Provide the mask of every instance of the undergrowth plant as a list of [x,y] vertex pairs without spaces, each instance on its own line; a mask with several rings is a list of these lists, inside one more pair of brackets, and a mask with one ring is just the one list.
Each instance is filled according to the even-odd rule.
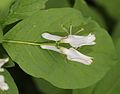
[[0,94],[120,94],[120,66],[119,62],[120,50],[119,52],[120,46],[120,32],[119,34],[120,26],[120,13],[119,9],[120,1],[118,0],[0,0]]

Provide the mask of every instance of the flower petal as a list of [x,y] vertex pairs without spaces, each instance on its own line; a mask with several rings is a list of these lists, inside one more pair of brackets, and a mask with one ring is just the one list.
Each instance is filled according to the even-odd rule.
[[86,45],[93,45],[97,43],[94,42],[95,40],[96,39],[94,34],[90,34],[87,36],[82,36],[74,35],[70,35],[67,37],[61,40],[61,42],[65,43],[69,43],[71,46],[76,48]]
[[48,33],[44,33],[43,32],[42,37],[49,40],[58,41],[62,39],[64,37],[56,36],[58,35],[53,35]]
[[0,75],[0,88],[3,92],[4,91],[9,89],[9,87],[7,83],[5,83],[5,80],[3,75]]
[[62,48],[64,47],[60,48],[60,49],[62,52],[63,53],[66,55],[68,60],[79,62],[86,65],[90,65],[93,61],[92,62],[92,57],[87,56],[81,53],[73,48],[68,49],[66,48]]
[[59,50],[56,46],[48,45],[43,45],[39,46],[43,49],[46,49],[54,51],[61,53],[62,53],[60,49]]

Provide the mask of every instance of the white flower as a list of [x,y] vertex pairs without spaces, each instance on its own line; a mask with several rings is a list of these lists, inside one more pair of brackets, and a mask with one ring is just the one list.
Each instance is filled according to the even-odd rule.
[[49,40],[58,41],[62,39],[63,37],[55,35],[53,35],[48,33],[44,33],[43,32],[42,37]]
[[84,36],[72,35],[68,35],[68,37],[62,39],[61,42],[64,43],[68,43],[73,47],[77,48],[85,45],[93,45],[97,43],[94,42],[96,38],[95,39],[95,35],[90,33],[88,36]]
[[54,51],[61,53],[62,53],[60,49],[59,50],[56,46],[48,45],[43,45],[39,46],[43,49],[46,49]]
[[4,91],[9,89],[9,87],[7,83],[5,83],[5,80],[3,75],[0,75],[0,88],[3,92]]
[[42,37],[49,40],[58,41],[60,41],[62,43],[69,43],[72,47],[76,48],[87,45],[94,45],[97,43],[95,42],[94,42],[96,38],[95,35],[90,33],[88,36],[84,36],[74,35],[70,35],[63,37],[55,35],[53,35],[48,33],[44,33],[43,32]]
[[43,49],[46,49],[58,52],[59,53],[66,55],[68,60],[73,61],[79,62],[85,64],[86,65],[90,65],[92,62],[92,57],[87,56],[81,53],[73,48],[68,49],[63,47],[59,47],[61,48],[59,50],[56,46],[46,45],[41,45],[42,50]]
[[10,60],[8,59],[10,58],[4,58],[6,59],[0,59],[0,72],[3,72],[5,70],[1,67]]
[[87,56],[81,53],[73,48],[68,49],[63,47],[62,47],[59,49],[63,52],[62,53],[66,55],[68,60],[73,61],[75,61],[86,65],[90,65],[93,61],[92,62],[92,57]]
[[90,33],[90,34],[86,36],[72,35],[71,34],[67,36],[63,37],[55,35],[53,35],[48,33],[44,33],[43,32],[42,37],[46,39],[55,41],[59,41],[59,43],[68,43],[73,47],[68,49],[67,48],[61,47],[58,48],[58,47],[50,45],[41,45],[42,50],[43,49],[46,49],[58,52],[59,53],[66,55],[68,60],[73,61],[75,61],[86,65],[90,65],[93,61],[92,60],[93,58],[88,56],[81,53],[75,49],[73,48],[76,48],[87,45],[94,45],[96,44],[95,39],[96,39],[95,35]]

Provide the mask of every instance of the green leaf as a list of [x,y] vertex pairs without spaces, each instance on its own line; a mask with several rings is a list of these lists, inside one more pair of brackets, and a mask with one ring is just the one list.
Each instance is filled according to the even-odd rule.
[[119,74],[120,68],[120,63],[118,62],[107,74],[96,86],[92,94],[119,94],[120,92],[120,88],[119,90],[120,86],[120,72]]
[[98,4],[102,6],[106,11],[107,12],[116,19],[119,20],[120,20],[120,10],[119,12],[120,4],[120,0],[95,0]]
[[87,5],[85,1],[83,0],[75,0],[74,8],[80,10],[83,14],[85,17],[90,17],[94,20],[98,22],[101,26],[106,27],[105,24],[105,23],[100,13],[95,9]]
[[[116,63],[116,53],[111,39],[107,32],[103,29],[95,22],[89,19],[84,18],[80,12],[74,9],[70,8],[58,8],[60,9],[56,9],[44,10],[39,12],[25,20],[19,23],[4,36],[3,45],[6,50],[12,59],[19,64],[20,67],[26,72],[31,75],[36,77],[45,79],[54,85],[61,88],[72,89],[82,88],[87,87],[95,83],[101,79],[106,73],[110,68],[110,67]],[[43,50],[38,46],[47,41],[41,37],[41,33],[48,32],[54,34],[55,34],[64,36],[68,34],[61,28],[61,25],[64,25],[68,27],[72,24],[74,28],[75,27],[84,28],[85,30],[79,34],[82,35],[88,35],[90,32],[96,35],[96,45],[92,46],[85,46],[78,50],[83,54],[94,57],[93,62],[90,66],[88,66],[77,62],[67,61],[65,56],[53,51]],[[72,34],[76,33],[72,30]]]
[[70,7],[70,3],[69,0],[48,0],[47,4],[46,2],[46,6],[47,10],[49,8],[59,8],[66,7]]
[[120,89],[120,73],[119,75],[120,67],[120,63],[118,62],[105,76],[100,82],[98,82],[95,86],[87,88],[76,90],[73,91],[73,94],[119,94],[120,90],[119,87]]
[[9,89],[6,91],[1,91],[0,89],[0,94],[19,94],[18,91],[18,90],[15,84],[13,79],[7,70],[3,71],[5,72],[0,73],[0,75],[4,75],[5,79],[5,82],[9,85]]
[[72,94],[72,90],[68,89],[69,90],[65,89],[61,89],[54,86],[48,82],[42,79],[34,78],[33,79],[36,85],[38,90],[44,94]]
[[41,11],[39,10],[45,8],[45,2],[46,4],[47,0],[15,0],[17,1],[13,4],[15,5],[12,5],[8,18],[6,20],[5,24],[10,24],[15,22],[19,20],[25,19],[26,17],[30,16],[35,13],[39,11]]
[[15,0],[0,0],[0,24],[4,23],[5,19],[9,13],[10,6],[11,6],[14,1]]
[[90,87],[79,89],[75,89],[71,92],[73,92],[73,94],[94,94],[92,93],[96,85],[97,84],[90,86]]
[[[120,58],[118,62],[107,74],[106,74],[104,78],[99,81],[93,89],[90,94],[119,94],[120,90],[119,87],[120,89],[120,72],[119,74],[120,68],[120,62],[119,64],[120,60]],[[116,27],[113,35],[112,36],[113,39],[116,47],[117,49],[118,54],[120,57],[120,50],[119,52],[120,47],[119,43],[120,45],[120,39],[119,41],[120,37],[120,32],[119,34],[120,28],[120,22]],[[80,94],[82,94],[80,90],[79,89]],[[85,88],[84,91],[86,90],[87,91]],[[85,94],[87,93],[82,93]]]

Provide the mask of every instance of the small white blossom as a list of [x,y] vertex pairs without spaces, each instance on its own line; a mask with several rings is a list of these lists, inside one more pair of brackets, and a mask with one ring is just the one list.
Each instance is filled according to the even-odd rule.
[[96,38],[95,35],[90,33],[88,36],[84,36],[74,35],[70,35],[63,37],[55,35],[53,35],[48,33],[44,33],[43,32],[42,37],[49,40],[58,41],[60,41],[62,43],[69,43],[72,47],[76,48],[87,45],[94,45],[97,43],[95,42],[94,42]]
[[55,35],[54,35],[47,33],[43,33],[42,36],[43,38],[54,41],[58,41],[62,39],[63,37]]
[[10,58],[4,58],[6,59],[0,59],[0,72],[3,72],[5,70],[1,67],[10,60],[8,59]]
[[68,37],[62,39],[61,42],[64,43],[68,43],[73,47],[77,48],[85,45],[93,45],[97,43],[94,42],[96,38],[95,39],[95,35],[90,33],[88,36],[84,36],[72,35],[68,35]]
[[[48,45],[43,45],[39,46],[43,49],[46,49],[58,52],[59,53],[66,55],[68,60],[73,61],[75,61],[86,65],[90,65],[93,61],[92,60],[93,58],[89,56],[85,55],[81,53],[75,49],[73,48],[76,48],[87,45],[94,45],[96,44],[95,39],[96,39],[95,35],[90,33],[90,34],[86,36],[72,35],[71,34],[67,36],[63,37],[55,35],[54,35],[47,33],[43,33],[42,36],[43,38],[54,41],[59,41],[59,43],[68,43],[73,47],[68,49],[67,48],[61,47],[57,48],[56,46]],[[70,31],[72,30],[71,28]]]
[[59,47],[61,48],[59,50],[56,46],[46,45],[42,45],[41,47],[42,49],[46,49],[58,52],[59,53],[66,55],[68,60],[73,61],[79,62],[85,64],[86,65],[90,65],[92,62],[92,57],[87,56],[81,53],[73,48],[68,49],[63,47]]
[[3,91],[5,91],[9,89],[9,87],[7,83],[5,83],[5,79],[3,75],[0,75],[0,89]]
[[61,53],[63,52],[59,51],[61,50],[56,47],[57,46],[47,45],[42,45],[40,46],[42,49],[46,49],[54,51]]
[[87,56],[81,53],[73,48],[68,49],[63,47],[62,47],[59,49],[63,52],[62,53],[66,55],[68,60],[73,61],[75,61],[86,65],[90,65],[93,61],[92,62],[92,57]]

